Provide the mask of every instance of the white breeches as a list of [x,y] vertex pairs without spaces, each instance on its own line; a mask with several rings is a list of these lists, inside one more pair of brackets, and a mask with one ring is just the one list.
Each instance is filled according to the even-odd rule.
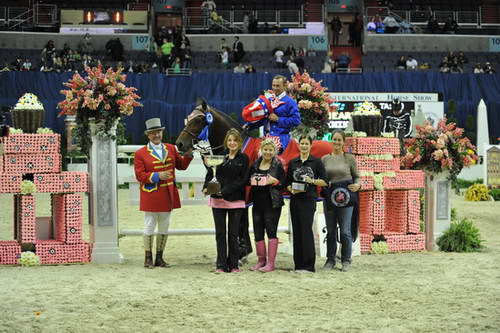
[[158,224],[158,234],[167,234],[168,232],[170,221],[171,212],[158,212],[160,213],[152,212],[145,212],[145,218],[144,235],[150,236],[154,234],[155,228]]

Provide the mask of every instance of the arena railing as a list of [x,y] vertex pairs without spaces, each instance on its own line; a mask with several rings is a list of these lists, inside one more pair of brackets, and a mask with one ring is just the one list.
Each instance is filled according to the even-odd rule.
[[438,22],[442,23],[451,16],[456,20],[459,25],[479,25],[481,22],[480,8],[478,11],[428,11],[412,10],[408,11],[402,10],[390,10],[386,7],[366,7],[365,12],[370,21],[377,13],[382,19],[390,13],[398,16],[412,24],[420,25],[427,24],[430,15],[438,20]]
[[166,75],[169,76],[191,76],[192,74],[192,69],[190,68],[183,68],[178,71],[177,71],[173,68],[168,68],[166,71]]
[[[256,10],[252,11],[244,10],[222,10],[216,11],[219,16],[226,21],[232,27],[240,27],[243,25],[245,14],[251,12],[259,23],[267,23],[273,25],[283,25],[289,27],[303,27],[304,17],[302,8],[294,10]],[[208,12],[206,13],[199,7],[185,7],[183,17],[185,25],[188,29],[209,29],[209,21]]]

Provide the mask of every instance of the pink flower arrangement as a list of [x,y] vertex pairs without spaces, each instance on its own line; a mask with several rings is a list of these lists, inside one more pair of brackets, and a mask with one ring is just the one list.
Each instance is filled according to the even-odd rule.
[[122,74],[122,70],[120,67],[116,72],[111,68],[105,72],[100,65],[94,68],[86,67],[85,70],[87,75],[83,77],[78,74],[74,74],[72,78],[63,85],[70,89],[61,90],[61,94],[65,95],[65,99],[58,103],[58,108],[62,110],[58,115],[76,115],[76,122],[77,126],[74,130],[74,136],[83,153],[88,154],[91,143],[90,134],[89,120],[93,119],[101,124],[98,130],[98,134],[102,137],[107,137],[113,139],[117,139],[112,129],[123,116],[130,116],[133,112],[135,107],[139,107],[143,105],[137,101],[140,97],[136,93],[137,89],[133,87],[126,87],[124,83],[126,79],[126,75]]
[[288,84],[288,91],[291,96],[297,100],[299,109],[301,116],[302,124],[306,131],[313,129],[316,133],[316,138],[322,138],[324,134],[328,132],[328,113],[334,111],[334,107],[332,106],[333,100],[326,92],[327,88],[321,86],[321,82],[318,82],[312,78],[307,72],[303,74],[295,74],[292,79]]
[[475,147],[468,138],[463,136],[464,130],[457,127],[455,123],[446,123],[446,118],[440,120],[436,128],[427,123],[423,126],[416,126],[417,133],[415,138],[407,139],[405,145],[407,152],[401,159],[402,166],[406,168],[421,169],[431,173],[450,172],[450,179],[455,179],[463,168],[477,163],[478,159]]
[[65,99],[58,104],[58,108],[62,110],[58,115],[76,115],[81,112],[89,114],[89,117],[93,117],[97,120],[106,118],[111,116],[116,118],[122,115],[132,115],[134,107],[143,106],[136,100],[140,98],[135,92],[137,89],[133,87],[126,87],[123,83],[126,79],[126,75],[122,74],[122,69],[120,68],[115,72],[111,67],[103,73],[101,64],[97,67],[93,68],[86,67],[87,76],[83,77],[79,74],[74,74],[71,80],[63,84],[70,90],[61,90],[61,94],[65,95]]

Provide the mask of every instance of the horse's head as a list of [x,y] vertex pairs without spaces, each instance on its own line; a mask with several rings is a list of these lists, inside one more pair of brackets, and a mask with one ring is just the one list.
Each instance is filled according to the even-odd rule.
[[187,117],[185,121],[185,126],[179,135],[175,143],[179,151],[183,153],[193,148],[193,145],[199,141],[198,137],[202,131],[206,124],[205,116],[210,107],[207,104],[204,100],[200,100],[196,107],[193,110]]

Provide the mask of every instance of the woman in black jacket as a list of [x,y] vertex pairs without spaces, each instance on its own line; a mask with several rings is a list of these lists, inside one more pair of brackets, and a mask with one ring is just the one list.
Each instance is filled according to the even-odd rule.
[[[271,139],[266,139],[261,143],[260,150],[262,155],[253,165],[250,170],[250,180],[253,205],[252,213],[257,256],[258,256],[258,263],[249,269],[254,270],[258,270],[262,272],[270,272],[274,270],[278,244],[277,231],[281,211],[284,201],[281,192],[284,186],[285,180],[285,174],[282,163],[276,156],[277,148],[275,142]],[[267,232],[268,240],[268,250],[266,255],[265,234]]]
[[[212,208],[213,215],[215,224],[217,249],[216,273],[230,272],[237,273],[241,271],[238,269],[239,249],[238,239],[239,223],[245,208],[245,188],[248,178],[249,161],[247,156],[241,152],[242,143],[243,141],[239,132],[235,129],[230,129],[227,133],[224,140],[224,145],[228,152],[222,164],[216,167],[216,179],[220,184],[221,188],[219,193],[211,195],[209,204]],[[208,184],[213,178],[213,173],[212,168],[208,168],[203,190],[206,194]],[[228,242],[226,242],[226,215],[228,218]]]
[[291,160],[289,164],[286,183],[291,194],[290,207],[290,213],[293,231],[293,255],[295,266],[295,271],[300,272],[304,271],[315,272],[315,246],[314,237],[312,229],[316,208],[317,190],[317,186],[323,187],[327,186],[325,169],[320,159],[315,157],[310,154],[312,145],[312,140],[310,136],[305,135],[300,137],[299,142],[300,156]]

